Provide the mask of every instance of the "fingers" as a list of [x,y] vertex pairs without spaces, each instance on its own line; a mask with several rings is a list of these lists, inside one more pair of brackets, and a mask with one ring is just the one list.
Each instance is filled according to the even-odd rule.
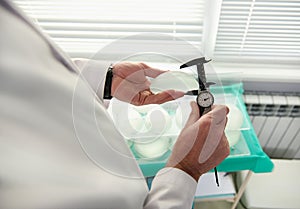
[[212,108],[212,112],[216,112],[220,113],[221,112],[225,113],[226,116],[229,112],[229,108],[225,105],[213,105]]
[[226,106],[222,105],[217,105],[212,108],[212,109],[208,114],[204,115],[201,119],[202,124],[206,124],[203,126],[209,126],[208,134],[198,159],[199,163],[203,163],[207,161],[213,154],[222,140],[223,140],[224,131],[226,124],[227,120],[226,116],[229,111],[229,110]]
[[134,84],[138,84],[142,83],[149,82],[146,77],[147,76],[153,78],[154,78],[163,73],[167,71],[159,70],[161,69],[152,68],[147,65],[143,63],[119,62],[121,63],[115,63],[113,67],[113,71],[115,76],[118,76],[131,82]]
[[140,67],[141,65],[144,70],[145,75],[149,77],[154,78],[163,73],[167,72],[168,71],[164,71],[156,68],[152,68],[147,65],[143,63],[139,63]]
[[[222,138],[213,154],[211,155],[209,159],[206,159],[206,161],[201,163],[202,166],[204,164],[202,163],[210,164],[210,166],[209,170],[210,170],[214,167],[218,166],[224,159],[230,155],[230,149],[229,144],[225,135],[224,133],[222,137]],[[200,164],[200,161],[198,161],[199,162]]]
[[222,137],[222,143],[220,145],[220,150],[222,151],[223,155],[222,157],[225,158],[228,156],[229,156],[230,152],[230,146],[227,138],[225,134],[225,132]]
[[[227,119],[226,115],[228,114],[229,110],[230,109],[226,106],[222,105],[216,105],[214,106],[213,106],[211,111],[205,116],[204,115],[203,119],[208,118],[210,118],[211,122],[217,125],[223,124],[224,119],[226,125]],[[192,110],[186,123],[186,127],[191,125],[197,121],[200,117],[199,112],[199,108],[196,102],[194,101],[193,101],[190,103]]]
[[192,109],[188,119],[186,123],[185,127],[187,127],[195,123],[199,118],[200,117],[199,112],[199,108],[196,102],[194,101],[193,100],[190,104],[190,105]]
[[185,93],[180,91],[170,90],[168,90],[157,94],[149,95],[145,100],[145,104],[161,104],[170,101],[174,100],[183,96],[184,96]]
[[[201,130],[207,130],[207,136],[204,144],[200,153],[198,161],[199,163],[203,163],[205,162],[213,155],[221,141],[222,141],[222,136],[224,135],[224,131],[226,119],[224,117],[223,123],[215,124],[212,120],[209,126],[210,127],[201,127]],[[202,123],[206,126],[210,123]]]
[[217,124],[223,123],[224,120],[226,120],[226,115],[228,114],[229,110],[229,108],[227,106],[223,105],[214,105],[213,107],[212,105],[212,109],[209,113],[208,112],[206,117],[211,117],[212,121],[212,123]]
[[168,71],[159,70],[161,69],[151,68],[147,68],[146,70],[145,68],[145,72],[144,70],[146,76],[153,78],[155,78],[161,74],[166,72]]
[[146,90],[146,91],[141,92],[133,98],[132,102],[131,103],[135,105],[157,104],[161,104],[166,102],[174,100],[183,96],[184,96],[185,93],[183,92],[172,90],[168,90],[157,94],[153,94],[150,90]]

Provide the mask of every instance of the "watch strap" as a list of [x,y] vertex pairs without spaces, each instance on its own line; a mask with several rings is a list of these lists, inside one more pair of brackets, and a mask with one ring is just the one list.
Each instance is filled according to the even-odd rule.
[[104,94],[103,98],[106,99],[110,99],[112,98],[111,91],[112,82],[113,76],[113,65],[111,64],[108,69],[106,74],[106,78],[104,88]]

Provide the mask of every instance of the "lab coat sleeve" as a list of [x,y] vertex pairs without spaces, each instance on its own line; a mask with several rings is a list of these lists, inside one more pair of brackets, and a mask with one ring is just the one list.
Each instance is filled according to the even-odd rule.
[[144,205],[144,209],[191,209],[194,197],[196,191],[197,183],[192,177],[183,171],[179,169],[175,168],[164,168],[158,172],[152,183],[151,189],[147,197]]
[[[152,187],[146,198],[144,205],[144,209],[191,209],[197,185],[197,183],[191,176],[180,170],[175,168],[164,168],[158,172],[152,183]],[[106,74],[108,68],[111,63],[103,61],[98,61],[80,58],[72,59],[79,69],[81,74],[89,84],[96,93],[101,100],[103,97],[103,91],[105,82]]]
[[83,77],[89,84],[95,92],[100,99],[103,100],[103,94],[106,76],[107,71],[111,63],[108,61],[101,61],[88,59],[80,58],[74,58],[73,61],[79,69],[80,71],[79,70],[80,73]]

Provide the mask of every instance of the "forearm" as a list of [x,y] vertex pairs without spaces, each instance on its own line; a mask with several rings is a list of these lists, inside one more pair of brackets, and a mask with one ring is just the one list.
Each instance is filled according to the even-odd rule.
[[144,209],[170,209],[168,208],[177,209],[191,209],[197,185],[197,182],[190,176],[186,173],[181,170],[174,168],[164,168],[157,174],[152,183],[152,186],[144,205]]

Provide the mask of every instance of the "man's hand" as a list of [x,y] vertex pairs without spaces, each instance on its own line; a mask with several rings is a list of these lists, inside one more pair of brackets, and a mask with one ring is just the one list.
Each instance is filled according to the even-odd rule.
[[174,146],[172,153],[166,166],[169,167],[174,167],[182,170],[189,174],[197,181],[201,175],[207,172],[215,167],[223,161],[228,156],[230,151],[228,142],[224,132],[227,120],[226,116],[230,110],[225,106],[219,105],[213,106],[211,111],[203,116],[199,119],[199,109],[196,103],[192,101],[192,111],[186,124],[179,136],[177,141]]
[[149,66],[143,63],[120,62],[113,66],[113,71],[112,90],[111,88],[112,95],[120,100],[136,105],[155,104],[159,104],[176,99],[183,96],[185,92],[170,90],[155,94],[150,91],[150,81],[146,78],[149,77],[154,78],[161,74],[165,72],[161,70],[149,67]]

